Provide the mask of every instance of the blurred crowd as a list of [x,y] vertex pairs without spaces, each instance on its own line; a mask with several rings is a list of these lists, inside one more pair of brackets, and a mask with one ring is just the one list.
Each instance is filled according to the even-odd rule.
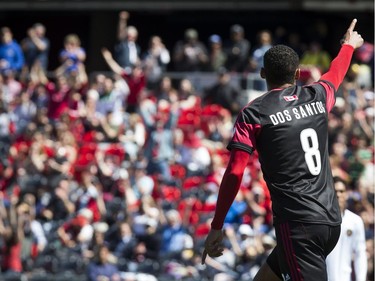
[[[128,24],[129,12],[120,12],[118,22],[118,43],[114,47],[103,46],[101,54],[108,66],[102,73],[88,74],[85,69],[86,53],[77,34],[68,34],[63,39],[59,57],[61,64],[57,69],[49,69],[48,64],[50,44],[46,27],[38,22],[29,28],[26,38],[13,38],[11,27],[0,27],[0,266],[4,280],[42,280],[54,280],[51,276],[71,274],[70,280],[191,280],[229,280],[250,280],[276,244],[272,223],[272,208],[269,193],[262,177],[257,155],[252,155],[239,192],[225,220],[224,255],[201,266],[202,244],[209,230],[220,182],[228,159],[227,144],[231,137],[234,118],[244,104],[242,99],[247,90],[232,84],[231,79],[246,73],[257,74],[262,66],[262,56],[274,44],[286,44],[294,48],[301,57],[301,85],[316,81],[328,68],[332,58],[319,41],[302,42],[298,33],[279,28],[273,31],[260,29],[256,43],[246,39],[244,27],[238,24],[228,27],[228,39],[213,33],[208,44],[200,40],[198,30],[189,27],[170,51],[158,35],[150,37],[148,46],[139,46],[137,28]],[[362,217],[366,228],[368,264],[368,280],[374,280],[374,84],[373,75],[374,45],[368,41],[355,54],[348,74],[338,93],[336,104],[330,116],[329,148],[333,174],[345,180],[350,187],[349,208]],[[200,71],[213,72],[218,79],[210,86],[197,92],[194,82],[186,78],[175,80],[167,75],[169,70],[185,73]],[[266,91],[264,80],[256,79],[253,90]]]

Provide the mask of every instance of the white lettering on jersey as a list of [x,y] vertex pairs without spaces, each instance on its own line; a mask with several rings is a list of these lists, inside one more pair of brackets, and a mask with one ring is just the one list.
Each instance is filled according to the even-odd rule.
[[292,108],[291,110],[286,109],[282,111],[277,112],[274,114],[269,115],[269,117],[273,125],[283,124],[283,123],[292,121],[294,117],[297,120],[303,118],[307,118],[307,117],[325,113],[326,112],[324,104],[320,101],[318,101]]

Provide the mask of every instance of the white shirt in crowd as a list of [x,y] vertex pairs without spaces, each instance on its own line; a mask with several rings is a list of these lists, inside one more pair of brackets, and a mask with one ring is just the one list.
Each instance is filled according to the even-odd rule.
[[328,256],[326,260],[328,277],[328,281],[351,281],[352,269],[352,262],[353,262],[356,281],[366,281],[367,269],[366,240],[365,239],[364,224],[361,217],[346,209],[342,218],[341,233],[338,241],[333,251]]

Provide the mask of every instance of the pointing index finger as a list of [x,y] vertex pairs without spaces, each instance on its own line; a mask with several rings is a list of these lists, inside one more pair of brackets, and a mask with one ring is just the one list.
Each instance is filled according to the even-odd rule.
[[353,19],[348,29],[349,32],[353,32],[354,30],[354,28],[357,22],[357,19]]

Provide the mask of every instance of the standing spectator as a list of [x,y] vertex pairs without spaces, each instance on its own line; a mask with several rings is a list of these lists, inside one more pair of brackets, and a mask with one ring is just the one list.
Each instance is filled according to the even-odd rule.
[[22,40],[21,44],[25,57],[25,62],[29,72],[32,68],[37,62],[44,71],[46,71],[48,66],[48,59],[50,44],[49,39],[45,36],[46,30],[45,26],[40,23],[36,23],[28,29],[26,38]]
[[250,71],[259,75],[259,79],[255,81],[254,86],[255,90],[264,91],[266,90],[266,83],[262,78],[261,80],[260,72],[263,66],[263,58],[265,54],[272,46],[272,36],[270,31],[266,30],[263,30],[258,33],[258,44],[252,53],[250,60]]
[[173,54],[173,58],[174,66],[176,71],[201,71],[206,69],[208,61],[208,53],[206,47],[199,39],[197,30],[190,28],[185,30],[184,39],[177,42],[174,47]]
[[137,28],[133,26],[128,26],[127,22],[129,18],[129,13],[125,11],[119,12],[118,31],[117,37],[119,42],[116,45],[114,49],[114,56],[115,60],[122,68],[126,69],[129,73],[133,67],[138,64],[140,60],[141,50],[140,46],[137,44],[138,32]]
[[227,60],[227,55],[224,51],[222,45],[222,40],[220,36],[216,34],[214,34],[209,37],[210,50],[209,48],[209,69],[207,70],[215,72],[219,70],[220,68],[224,67]]
[[367,264],[366,245],[364,224],[361,217],[347,209],[347,199],[348,201],[347,184],[341,178],[335,177],[334,180],[336,194],[339,202],[342,218],[341,230],[340,237],[334,249],[328,256],[326,260],[327,265],[328,279],[331,281],[348,281],[352,280],[352,263],[354,266],[354,275],[356,281],[366,281],[367,273]]
[[237,114],[241,107],[239,99],[240,97],[240,92],[239,88],[234,86],[231,82],[231,76],[225,68],[221,68],[218,72],[218,80],[216,83],[206,90],[203,100],[204,104],[214,104],[219,105],[229,110],[233,116]]
[[144,72],[140,64],[134,65],[129,73],[129,68],[122,68],[113,58],[111,52],[107,49],[103,48],[102,53],[103,57],[110,68],[113,72],[121,76],[125,80],[128,85],[129,89],[129,93],[125,105],[127,113],[133,113],[138,110],[139,102],[140,97],[146,85],[146,77]]
[[241,25],[235,24],[230,27],[230,39],[225,46],[225,50],[227,55],[226,68],[230,71],[236,72],[240,72],[244,70],[247,64],[247,61],[249,54],[251,46],[250,42],[245,38],[244,29]]
[[5,73],[10,70],[15,72],[18,75],[24,64],[24,55],[22,51],[21,46],[13,39],[13,35],[9,27],[2,27],[0,30],[1,41],[0,42],[0,72]]
[[176,127],[178,119],[178,111],[177,104],[173,104],[170,109],[158,109],[155,115],[150,112],[148,108],[141,106],[141,115],[145,124],[148,136],[146,142],[144,153],[145,156],[148,161],[147,172],[151,175],[156,174],[160,174],[164,180],[169,181],[171,178],[169,161],[173,158],[174,154],[173,139],[173,132]]
[[78,72],[80,67],[84,62],[86,58],[86,54],[85,50],[81,46],[81,41],[77,34],[67,34],[64,39],[64,48],[60,51],[59,58],[62,65],[58,68],[63,67],[65,71],[65,74],[69,74]]
[[170,55],[169,51],[165,46],[162,41],[160,37],[155,35],[151,37],[149,44],[149,48],[145,54],[142,60],[145,68],[145,73],[147,77],[147,89],[154,90],[160,82],[162,76],[166,70],[168,65],[170,61]]

